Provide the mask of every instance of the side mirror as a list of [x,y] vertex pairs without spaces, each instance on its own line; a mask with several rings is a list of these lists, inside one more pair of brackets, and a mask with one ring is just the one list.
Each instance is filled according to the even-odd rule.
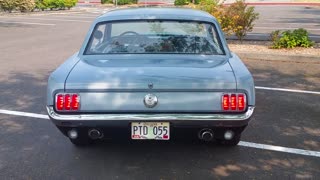
[[95,39],[96,38],[97,39],[101,39],[103,36],[103,34],[100,30],[96,30],[93,35]]

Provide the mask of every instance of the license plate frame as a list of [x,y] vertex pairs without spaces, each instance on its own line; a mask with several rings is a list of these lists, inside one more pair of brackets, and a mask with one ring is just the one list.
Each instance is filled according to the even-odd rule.
[[131,125],[131,139],[134,140],[170,140],[170,123],[168,122],[132,122]]

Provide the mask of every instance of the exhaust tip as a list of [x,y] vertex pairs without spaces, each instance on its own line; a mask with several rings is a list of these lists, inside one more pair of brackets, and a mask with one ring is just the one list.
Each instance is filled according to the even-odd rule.
[[90,129],[88,132],[89,137],[92,139],[97,139],[102,138],[103,135],[102,132],[98,131],[100,130],[94,129]]
[[211,141],[213,138],[214,137],[213,132],[211,129],[204,129],[200,131],[199,134],[199,138],[202,140],[207,141]]
[[74,129],[72,129],[68,131],[68,137],[71,139],[76,139],[78,136],[78,132]]

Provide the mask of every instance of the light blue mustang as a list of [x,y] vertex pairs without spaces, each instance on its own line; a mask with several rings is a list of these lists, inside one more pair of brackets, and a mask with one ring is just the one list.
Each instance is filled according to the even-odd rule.
[[144,139],[167,140],[174,138],[174,134],[169,134],[176,128],[194,128],[194,135],[205,141],[216,141],[225,145],[238,145],[241,135],[254,111],[255,101],[254,81],[250,73],[238,56],[230,52],[220,27],[215,18],[204,12],[190,9],[164,8],[137,8],[111,11],[97,18],[91,27],[84,41],[82,48],[51,74],[48,81],[47,108],[49,116],[56,126],[76,145],[85,145],[96,140],[111,136],[110,129],[125,128],[125,132],[131,139],[138,140]]

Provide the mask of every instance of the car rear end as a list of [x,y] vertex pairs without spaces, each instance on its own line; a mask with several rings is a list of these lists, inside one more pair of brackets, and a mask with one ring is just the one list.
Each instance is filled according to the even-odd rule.
[[176,20],[140,20],[120,21],[103,21],[96,24],[89,33],[88,41],[77,56],[73,57],[67,68],[60,67],[57,71],[68,70],[63,85],[57,83],[58,72],[54,72],[48,83],[48,114],[57,127],[76,145],[86,144],[93,140],[113,137],[111,131],[118,131],[115,129],[124,129],[123,134],[133,140],[168,140],[176,138],[172,134],[177,129],[191,128],[195,130],[194,136],[202,140],[209,141],[217,140],[223,144],[236,145],[239,141],[242,132],[247,125],[254,110],[255,99],[253,79],[250,73],[237,56],[230,53],[222,40],[223,37],[215,21],[211,22]]

